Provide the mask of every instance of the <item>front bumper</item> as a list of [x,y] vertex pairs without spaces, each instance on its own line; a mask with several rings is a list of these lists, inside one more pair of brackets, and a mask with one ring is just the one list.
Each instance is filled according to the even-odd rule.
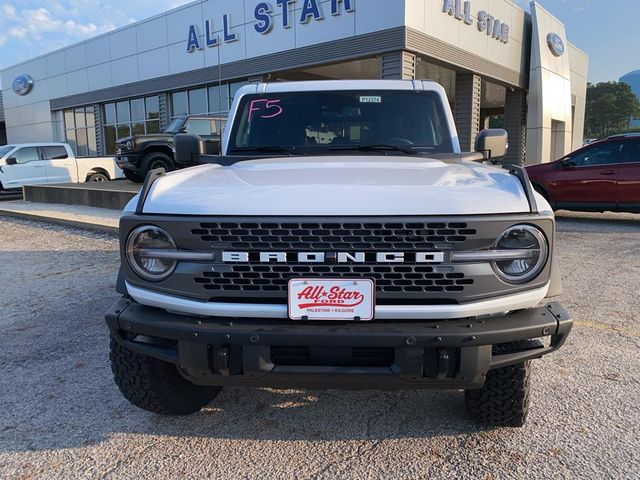
[[124,152],[116,155],[116,163],[118,167],[124,170],[138,170],[139,166],[142,155],[132,152]]
[[[502,317],[493,318],[426,321],[321,322],[283,321],[252,319],[217,319],[176,315],[160,309],[141,305],[124,298],[115,302],[107,312],[106,319],[112,335],[119,343],[132,350],[177,365],[181,373],[193,383],[203,385],[238,385],[283,388],[375,388],[379,389],[462,388],[478,388],[483,385],[486,371],[543,356],[561,348],[573,324],[569,313],[558,303],[511,313]],[[551,337],[548,345],[533,339]]]

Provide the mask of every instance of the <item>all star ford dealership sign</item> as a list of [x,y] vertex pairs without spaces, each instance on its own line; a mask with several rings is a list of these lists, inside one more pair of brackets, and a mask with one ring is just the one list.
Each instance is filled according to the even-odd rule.
[[[302,24],[322,20],[324,17],[322,8],[330,7],[331,16],[339,16],[345,12],[350,13],[354,12],[355,2],[351,0],[331,0],[329,5],[320,5],[320,0],[276,0],[272,2],[258,2],[252,12],[255,19],[254,28],[259,34],[268,34],[275,26],[276,22],[275,15],[281,15],[281,19],[277,20],[285,30],[291,27],[294,21]],[[189,25],[187,45],[187,53],[207,47],[219,47],[220,42],[229,43],[239,41],[239,34],[235,31],[229,14],[223,14],[220,18],[220,23],[215,23],[215,20],[207,19],[204,23],[204,34],[202,39],[196,25]],[[296,3],[301,5],[300,14],[294,13]],[[222,37],[213,32],[220,30],[222,26]]]
[[[487,11],[482,10],[477,13],[477,27],[480,32],[486,32],[486,35],[506,44],[509,40],[509,25]],[[453,0],[444,0],[442,11],[462,22],[468,25],[472,25],[476,22],[472,16],[472,10],[471,1]]]

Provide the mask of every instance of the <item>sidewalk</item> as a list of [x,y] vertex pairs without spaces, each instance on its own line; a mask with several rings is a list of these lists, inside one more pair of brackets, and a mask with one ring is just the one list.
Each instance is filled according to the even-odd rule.
[[117,233],[119,219],[121,212],[116,210],[84,206],[30,202],[16,200],[0,202],[0,216],[9,216],[23,219],[41,221],[87,229],[102,232]]

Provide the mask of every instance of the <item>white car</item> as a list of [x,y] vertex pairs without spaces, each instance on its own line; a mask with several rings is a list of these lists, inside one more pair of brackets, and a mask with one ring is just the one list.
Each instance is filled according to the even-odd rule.
[[76,158],[72,150],[68,144],[60,143],[30,143],[0,146],[0,190],[18,189],[25,185],[56,183],[102,182],[122,177],[122,170],[117,166],[113,157],[98,157]]
[[136,406],[160,414],[192,414],[210,402],[224,385],[287,388],[464,389],[470,415],[482,424],[522,426],[528,413],[531,360],[560,349],[572,327],[571,315],[558,303],[547,300],[560,293],[561,277],[554,255],[555,221],[549,204],[534,191],[522,166],[502,168],[486,163],[506,156],[507,131],[489,129],[478,134],[474,152],[462,152],[444,88],[430,81],[356,81],[254,84],[241,88],[234,99],[219,155],[206,155],[202,138],[188,135],[175,136],[176,158],[184,162],[196,157],[202,165],[167,174],[153,169],[120,220],[121,270],[116,289],[124,296],[107,311],[113,375],[123,395]]

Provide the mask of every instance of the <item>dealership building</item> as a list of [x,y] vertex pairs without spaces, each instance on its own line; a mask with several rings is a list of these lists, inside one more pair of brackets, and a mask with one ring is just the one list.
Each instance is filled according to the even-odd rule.
[[582,144],[588,62],[588,56],[568,42],[562,22],[533,1],[530,14],[509,0],[200,0],[0,71],[2,94],[0,104],[0,143],[67,141],[80,156],[107,155],[115,153],[115,139],[134,134],[159,132],[175,117],[186,114],[225,114],[237,90],[246,83],[332,79],[428,79],[441,83],[450,98],[462,150],[472,149],[476,132],[489,125],[504,126],[509,134],[508,161],[534,163],[551,161]]

